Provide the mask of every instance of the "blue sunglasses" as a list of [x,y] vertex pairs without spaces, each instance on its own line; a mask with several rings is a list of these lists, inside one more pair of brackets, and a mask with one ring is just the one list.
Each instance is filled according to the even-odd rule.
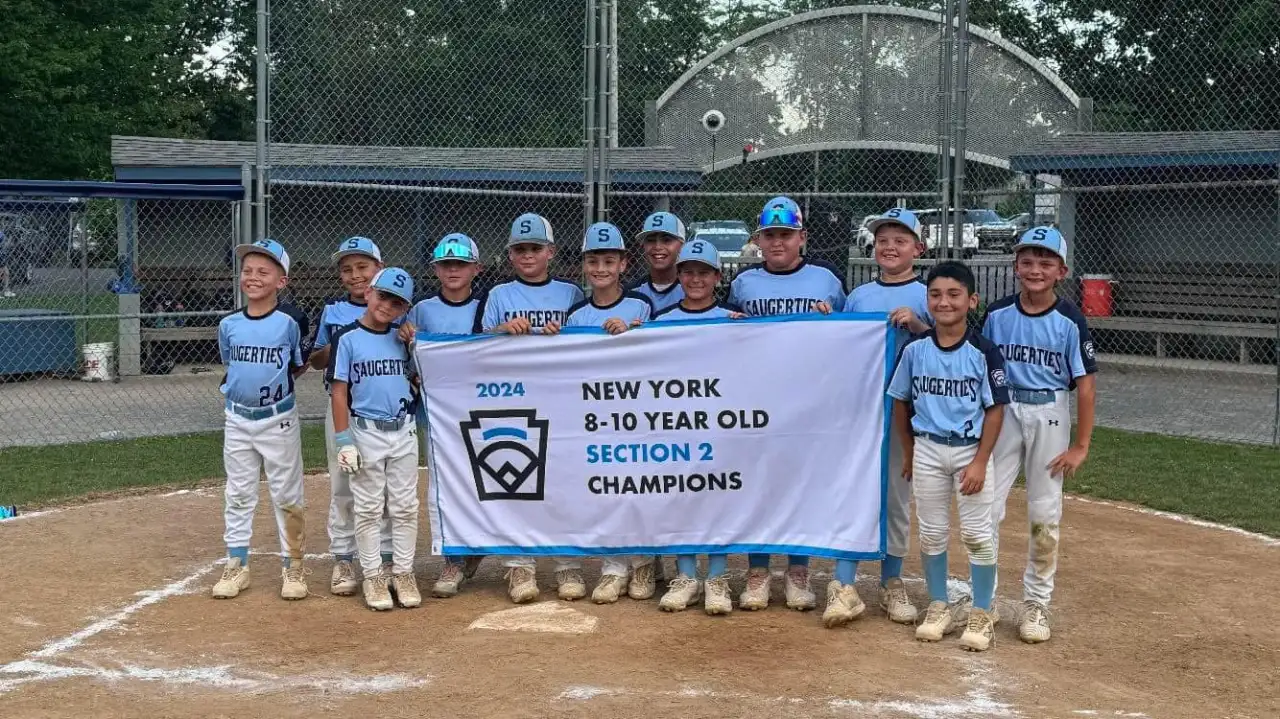
[[775,227],[784,227],[796,229],[800,229],[802,226],[801,216],[796,212],[788,209],[768,209],[761,214],[759,220],[759,226],[762,228]]

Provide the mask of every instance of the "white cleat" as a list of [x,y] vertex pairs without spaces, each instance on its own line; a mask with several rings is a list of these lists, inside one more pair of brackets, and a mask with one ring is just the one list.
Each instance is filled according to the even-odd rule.
[[730,587],[727,578],[722,575],[706,580],[705,585],[704,612],[708,615],[729,615],[733,610]]
[[212,589],[212,597],[218,599],[235,598],[240,592],[250,588],[250,576],[248,567],[241,564],[241,560],[237,558],[228,558],[226,562],[222,576]]
[[566,569],[555,572],[558,596],[561,600],[572,601],[586,597],[586,586],[580,569]]
[[394,603],[389,589],[390,577],[384,573],[377,576],[363,580],[363,593],[366,605],[376,611],[386,611],[394,608]]
[[422,599],[415,575],[411,571],[406,573],[394,574],[391,579],[391,590],[401,607],[408,608],[416,608],[421,606]]
[[505,578],[509,581],[508,593],[512,603],[521,604],[535,600],[539,594],[539,588],[537,584],[534,568],[521,566],[508,568]]
[[891,621],[902,624],[914,624],[918,617],[918,610],[909,598],[903,582],[900,578],[895,577],[890,579],[881,591],[880,604],[881,609],[885,611]]
[[769,602],[772,578],[769,568],[750,568],[747,575],[747,584],[740,596],[739,603],[740,608],[746,611],[754,611],[767,609]]
[[702,584],[698,579],[681,574],[669,583],[667,590],[659,601],[659,607],[662,611],[673,612],[683,611],[700,597],[702,593]]
[[979,608],[971,607],[965,630],[959,641],[962,647],[970,651],[980,652],[989,650],[994,636],[994,624],[989,613]]
[[356,577],[353,561],[347,560],[336,560],[332,571],[330,589],[331,593],[338,596],[352,596],[360,589],[360,584]]
[[649,563],[634,568],[627,590],[628,596],[634,600],[647,600],[653,597],[656,591],[656,572],[654,563]]
[[854,584],[843,584],[835,579],[827,584],[827,603],[822,617],[824,625],[828,628],[835,628],[849,623],[861,616],[865,610],[865,604],[861,599]]
[[[616,603],[625,590],[628,577],[610,574],[606,574],[601,577],[592,594],[592,601],[597,604],[609,604]],[[563,584],[561,584],[562,599],[563,595]]]
[[287,567],[282,567],[282,577],[281,598],[288,600],[298,600],[305,599],[309,593],[305,578],[306,572],[301,560],[295,560]]
[[938,601],[931,601],[927,609],[922,623],[916,628],[915,637],[918,641],[935,642],[941,641],[943,637],[955,630],[954,616],[951,608],[946,602]]
[[1047,607],[1035,601],[1025,601],[1024,606],[1024,614],[1019,627],[1019,638],[1025,643],[1040,643],[1048,641],[1051,635],[1049,620],[1049,613]]
[[457,595],[466,578],[464,566],[447,562],[441,574],[432,589],[432,596],[439,598],[450,598]]
[[787,606],[793,610],[806,611],[814,609],[816,605],[816,597],[810,586],[808,567],[803,565],[792,565],[784,576],[784,590]]

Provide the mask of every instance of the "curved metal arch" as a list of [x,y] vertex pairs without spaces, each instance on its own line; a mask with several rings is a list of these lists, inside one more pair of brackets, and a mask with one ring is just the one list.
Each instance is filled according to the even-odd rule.
[[[897,16],[929,21],[941,26],[942,14],[908,8],[885,6],[856,5],[831,8],[803,13],[778,20],[741,35],[700,60],[672,84],[657,100],[656,105],[660,110],[671,97],[701,71],[717,60],[749,42],[787,27],[826,18],[855,15]],[[999,47],[1022,62],[1046,80],[1066,98],[1070,104],[1079,109],[1080,99],[1060,77],[1041,62],[1016,45],[986,29],[970,24],[969,33]]]
[[[748,162],[756,162],[782,156],[823,151],[854,150],[903,151],[937,155],[939,150],[936,145],[931,144],[894,141],[849,140],[844,141],[800,144],[760,151],[749,156]],[[966,150],[965,156],[967,161],[980,163],[1006,170],[1010,167],[1009,160],[991,155]],[[743,161],[738,157],[733,157],[703,166],[703,173],[707,174],[741,165]]]

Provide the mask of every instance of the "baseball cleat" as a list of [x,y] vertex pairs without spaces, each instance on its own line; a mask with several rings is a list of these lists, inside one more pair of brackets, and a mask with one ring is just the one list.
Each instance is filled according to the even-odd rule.
[[659,607],[662,611],[673,612],[683,611],[700,597],[702,593],[702,586],[700,581],[695,578],[681,574],[669,583],[667,590],[659,601]]
[[441,574],[432,589],[432,596],[439,598],[448,598],[456,596],[466,577],[464,566],[446,562]]
[[374,577],[363,579],[363,593],[366,605],[371,609],[378,611],[390,610],[394,608],[394,602],[389,590],[390,577],[384,573]]
[[916,628],[915,637],[918,641],[936,642],[941,641],[943,637],[955,630],[954,616],[951,607],[944,601],[931,601],[927,609],[922,623]]
[[1051,635],[1048,608],[1036,601],[1025,601],[1024,606],[1024,614],[1019,629],[1019,636],[1022,641],[1028,643],[1040,643],[1048,641]]
[[816,605],[816,597],[810,586],[808,567],[803,565],[792,565],[784,576],[784,590],[787,606],[793,610],[802,611],[812,610]]
[[767,610],[769,602],[772,577],[769,569],[762,567],[753,567],[748,570],[746,587],[740,596],[739,603],[740,608],[747,611]]
[[483,560],[483,555],[466,556],[463,563],[463,575],[465,579],[472,579],[477,572]]
[[854,584],[843,584],[835,579],[827,584],[827,603],[822,618],[824,625],[828,628],[835,628],[849,623],[861,616],[865,610],[865,605],[858,593]]
[[234,598],[242,591],[248,589],[250,585],[250,576],[248,567],[241,564],[241,560],[237,558],[227,558],[222,576],[212,589],[212,597],[218,599]]
[[959,641],[962,647],[968,650],[978,652],[985,651],[990,648],[994,635],[994,624],[989,613],[979,608],[971,607],[966,627]]
[[305,571],[301,560],[296,560],[287,567],[282,567],[282,585],[280,594],[281,598],[288,600],[300,600],[306,598],[309,593],[305,578]]
[[335,562],[332,572],[330,588],[332,594],[340,596],[348,596],[353,595],[360,589],[360,584],[356,577],[353,561],[348,560],[339,560]]
[[537,598],[539,594],[535,571],[532,567],[522,567],[510,567],[505,575],[509,582],[509,587],[508,591],[511,602],[519,604],[526,603]]
[[706,580],[705,585],[704,612],[708,615],[726,615],[731,613],[733,609],[729,583],[726,577],[719,576]]
[[627,590],[628,596],[634,600],[648,600],[654,596],[656,589],[656,575],[654,563],[650,563],[634,568]]
[[[606,574],[601,577],[592,594],[592,601],[597,604],[609,604],[617,602],[620,597],[624,592],[627,582],[627,577],[610,574]],[[563,599],[564,584],[561,584],[561,596]]]
[[902,624],[914,624],[918,617],[918,610],[910,599],[901,578],[894,577],[888,580],[887,584],[882,587],[880,602],[881,609],[885,611],[891,621]]
[[586,586],[580,569],[566,569],[555,572],[558,597],[563,600],[572,601],[586,597]]
[[408,608],[416,608],[421,606],[422,598],[417,584],[415,575],[411,572],[394,574],[391,579],[391,590],[401,607]]
[[[973,607],[973,601],[971,597],[964,597],[959,604],[953,605],[953,615],[958,626],[967,623],[969,614]],[[993,599],[990,609],[986,612],[993,625],[997,625],[1001,620],[997,602]]]

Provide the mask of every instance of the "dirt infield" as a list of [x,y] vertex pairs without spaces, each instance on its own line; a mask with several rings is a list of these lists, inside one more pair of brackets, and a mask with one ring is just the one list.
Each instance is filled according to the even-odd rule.
[[[310,560],[312,598],[291,604],[278,599],[279,563],[273,556],[254,557],[253,588],[234,601],[208,599],[221,553],[221,493],[206,490],[118,499],[0,523],[6,565],[0,600],[0,715],[7,717],[307,717],[322,713],[384,717],[701,716],[943,717],[1280,717],[1280,627],[1266,619],[1265,603],[1280,586],[1280,541],[1125,507],[1072,499],[1067,506],[1052,643],[1033,647],[1018,642],[1012,620],[1000,624],[995,649],[979,656],[961,651],[953,638],[936,646],[914,642],[910,628],[890,624],[876,606],[878,564],[864,564],[858,581],[869,612],[847,629],[824,630],[816,613],[798,614],[776,604],[769,611],[710,618],[698,611],[666,616],[650,601],[603,606],[556,602],[543,575],[544,603],[510,613],[496,561],[487,561],[476,581],[454,600],[427,599],[422,609],[373,614],[357,599],[327,595],[328,558]],[[1026,538],[1020,493],[1013,495],[1001,558],[1002,614],[1015,614]],[[308,479],[308,552],[325,552],[323,522],[327,480]],[[276,546],[264,491],[255,526],[255,548],[268,552]],[[440,559],[426,556],[422,543],[419,564],[424,591],[439,571]],[[817,562],[815,587],[824,586],[831,563]],[[524,625],[526,630],[469,628],[474,622],[491,627]],[[963,554],[955,546],[951,566],[959,573]],[[915,580],[908,585],[919,601],[924,587]],[[918,577],[918,562],[908,560],[907,573]]]

